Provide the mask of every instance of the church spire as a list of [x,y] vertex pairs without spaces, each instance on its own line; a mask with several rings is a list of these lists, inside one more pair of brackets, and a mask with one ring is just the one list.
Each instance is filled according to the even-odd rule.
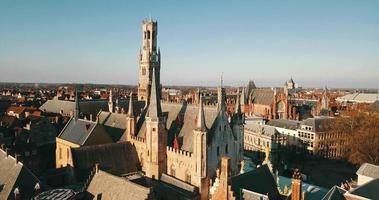
[[218,95],[217,93],[218,97],[217,102],[218,111],[223,111],[227,110],[225,108],[225,89],[223,87],[223,74],[221,74],[221,80],[220,87],[218,89]]
[[199,106],[199,110],[197,118],[196,128],[199,130],[204,131],[207,129],[206,126],[205,122],[205,118],[204,109],[202,101],[202,97],[200,96]]
[[246,92],[244,87],[243,86],[242,92],[240,98],[240,105],[243,107],[245,104],[245,98],[246,100],[245,94]]
[[161,108],[160,99],[160,95],[158,92],[157,84],[159,85],[156,80],[156,77],[155,68],[153,68],[152,75],[152,82],[150,94],[149,106],[147,116],[151,118],[157,118],[161,116]]
[[113,107],[113,99],[112,88],[109,93],[109,99],[108,104],[109,112],[112,113],[114,112]]
[[240,98],[240,93],[239,95],[240,91],[238,87],[237,91],[237,95],[235,103],[235,113],[241,113],[241,108],[240,103],[241,99]]
[[78,90],[76,87],[75,92],[75,104],[74,119],[77,120],[78,120],[79,116],[79,99]]
[[132,98],[133,92],[131,92],[130,95],[129,105],[128,114],[129,117],[134,117],[134,113],[133,104]]

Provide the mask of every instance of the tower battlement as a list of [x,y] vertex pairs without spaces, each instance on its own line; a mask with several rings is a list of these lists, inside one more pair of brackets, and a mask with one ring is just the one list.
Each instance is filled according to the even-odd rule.
[[167,154],[172,154],[180,156],[187,157],[191,158],[192,157],[192,153],[187,151],[175,149],[175,148],[168,146],[167,147]]

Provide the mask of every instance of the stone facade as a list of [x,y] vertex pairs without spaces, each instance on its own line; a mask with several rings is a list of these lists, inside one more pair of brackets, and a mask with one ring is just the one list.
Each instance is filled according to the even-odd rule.
[[160,82],[159,77],[160,79],[160,51],[157,47],[157,35],[158,25],[156,21],[144,20],[142,26],[142,35],[143,39],[142,48],[140,51],[139,62],[140,67],[139,68],[139,72],[138,95],[138,100],[142,100],[147,101],[149,98],[153,70],[155,70],[155,75],[157,79],[157,82]]
[[[162,111],[160,93],[159,67],[160,59],[153,67],[142,61],[140,68],[142,71],[144,67],[152,67],[151,78],[147,81],[147,75],[140,71],[138,95],[140,100],[147,99],[147,105],[144,112],[139,116],[134,116],[133,112],[129,112],[127,116],[127,127],[124,138],[135,146],[140,160],[141,166],[147,177],[158,179],[164,173],[198,187],[202,199],[208,199],[209,183],[210,179],[215,177],[217,168],[220,164],[222,156],[229,156],[232,163],[238,163],[242,160],[243,146],[243,132],[242,113],[239,103],[236,107],[235,113],[230,116],[226,111],[225,96],[225,88],[219,88],[218,99],[218,109],[213,111],[216,115],[214,120],[208,119],[204,113],[204,108],[201,96],[198,103],[195,126],[192,126],[194,120],[181,115],[191,115],[183,113],[175,119],[182,128],[185,128],[187,132],[180,144],[184,146],[179,147],[177,140],[177,136],[175,136],[176,145],[168,143],[168,127],[166,127],[167,118]],[[148,52],[153,55],[156,48],[156,22],[143,21],[144,41],[144,49],[141,56],[141,60],[145,61],[147,55],[142,55]],[[239,173],[239,165],[230,166],[232,175]],[[169,104],[164,106],[167,110],[178,105]],[[153,31],[152,40],[145,36]],[[211,127],[207,129],[206,122],[212,121]],[[152,85],[145,86],[148,81]],[[192,105],[187,110],[193,109]],[[129,106],[129,111],[134,109]],[[151,92],[147,96],[146,92]],[[183,147],[186,145],[191,147]]]

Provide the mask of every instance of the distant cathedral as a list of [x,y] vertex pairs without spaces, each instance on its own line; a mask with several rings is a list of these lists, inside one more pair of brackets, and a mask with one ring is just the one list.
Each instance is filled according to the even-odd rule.
[[[158,26],[156,21],[144,20],[142,26],[142,39],[143,37],[142,49],[140,50],[139,61],[139,72],[138,95],[138,100],[148,101],[152,83],[152,76],[154,71],[157,83],[160,83],[160,68],[161,60],[160,51],[157,47],[157,32]],[[156,86],[160,89],[160,84]]]

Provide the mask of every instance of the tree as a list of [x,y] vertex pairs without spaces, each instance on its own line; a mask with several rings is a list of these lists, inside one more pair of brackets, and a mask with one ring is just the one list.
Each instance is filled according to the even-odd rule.
[[342,143],[340,144],[342,151],[343,156],[350,162],[354,164],[359,165],[366,162],[374,164],[379,164],[379,113],[372,110],[368,110],[366,111],[352,111],[344,113],[344,115],[340,117],[335,119],[331,125],[333,132],[342,136]]

